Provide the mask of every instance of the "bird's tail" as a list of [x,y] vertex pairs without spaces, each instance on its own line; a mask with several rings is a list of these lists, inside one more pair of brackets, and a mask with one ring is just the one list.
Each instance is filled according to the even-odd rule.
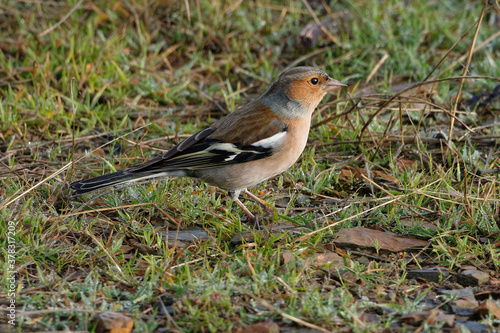
[[136,181],[142,178],[149,178],[152,176],[150,174],[138,173],[131,173],[126,170],[122,170],[117,172],[75,182],[74,182],[69,185],[74,191],[71,196],[72,197],[78,196],[82,194],[106,187],[119,184],[130,181]]

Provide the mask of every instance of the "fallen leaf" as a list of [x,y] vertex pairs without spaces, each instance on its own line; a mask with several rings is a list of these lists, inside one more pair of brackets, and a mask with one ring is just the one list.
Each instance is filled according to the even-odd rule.
[[474,314],[479,316],[481,317],[485,317],[490,313],[494,315],[496,319],[500,319],[500,308],[493,301],[488,299],[483,302],[478,306],[474,309]]
[[401,236],[391,232],[384,232],[361,227],[356,227],[354,228],[341,229],[337,234],[333,242],[337,247],[357,247],[384,250],[392,252],[399,252],[411,249],[423,248],[429,243],[426,241],[406,236]]
[[131,251],[136,249],[135,247],[127,245],[122,245],[121,244],[120,249],[123,253],[127,253],[131,252]]
[[[434,322],[439,323],[444,322],[444,325],[447,327],[451,327],[454,325],[455,319],[455,315],[449,314],[447,314],[442,311],[438,310],[438,313],[434,319]],[[428,322],[430,323],[428,324],[434,324],[432,323]]]
[[412,325],[418,325],[429,317],[430,313],[430,311],[416,311],[407,314],[401,317],[401,319],[405,324]]
[[129,240],[130,246],[132,246],[134,250],[138,250],[139,253],[144,254],[153,254],[157,253],[157,249],[154,248],[140,242],[132,238],[130,239]]
[[367,176],[366,172],[364,169],[356,167],[350,166],[349,165],[345,167],[340,171],[339,180],[339,181],[344,182],[349,182],[353,179],[357,181],[362,181],[363,179],[364,178],[360,175],[364,175],[366,178]]
[[295,256],[290,252],[284,252],[283,254],[282,252],[283,265],[286,265],[293,260],[295,260]]
[[97,333],[131,333],[133,326],[133,320],[130,318],[120,313],[110,312],[105,312],[96,316],[94,320],[97,324],[95,331]]
[[280,329],[278,325],[272,321],[265,321],[256,323],[243,327],[237,328],[232,330],[232,333],[279,333]]
[[93,154],[99,157],[104,157],[106,156],[106,152],[102,148],[98,148],[93,151]]
[[343,258],[339,255],[336,253],[332,253],[334,252],[326,251],[328,252],[318,253],[314,253],[312,256],[312,264],[316,265],[317,266],[321,266],[331,272],[336,272],[336,268],[343,267],[344,263]]
[[380,323],[381,319],[377,314],[365,312],[365,313],[362,314],[359,319],[364,323]]
[[373,171],[374,176],[374,180],[377,182],[391,183],[395,185],[399,185],[399,180],[396,178],[385,173],[385,172],[378,170],[374,170],[376,171]]
[[406,159],[398,159],[396,162],[397,167],[400,172],[412,170],[416,170],[417,168],[417,162],[415,161],[410,160]]
[[430,325],[434,325],[435,323],[439,323],[444,322],[445,326],[449,327],[453,326],[455,319],[454,315],[447,314],[440,310],[434,310],[430,311],[416,311],[405,315],[400,318],[405,323],[409,325],[419,325],[424,321]]
[[377,183],[391,183],[395,185],[399,185],[398,179],[385,173],[385,172],[379,170],[375,170],[371,171],[371,177],[369,177],[365,169],[351,166],[347,166],[340,170],[339,181],[345,183],[352,181],[353,179],[357,181],[366,181],[364,177],[372,179]]

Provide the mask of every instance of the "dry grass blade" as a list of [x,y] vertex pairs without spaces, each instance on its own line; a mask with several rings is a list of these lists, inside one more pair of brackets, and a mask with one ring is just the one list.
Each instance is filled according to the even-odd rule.
[[49,33],[58,27],[65,21],[69,18],[74,11],[78,9],[83,2],[85,0],[80,0],[63,18],[54,25],[48,29],[39,34],[38,37],[42,37]]
[[[476,298],[487,296],[500,276],[499,217],[500,126],[497,117],[499,86],[497,0],[464,1],[404,2],[350,1],[305,0],[296,2],[187,0],[176,1],[98,0],[91,1],[13,0],[0,2],[0,207],[0,226],[4,231],[3,245],[13,275],[18,331],[84,330],[96,313],[121,312],[133,318],[135,330],[154,331],[163,328],[175,332],[288,330],[294,328],[313,331],[381,331],[393,328],[438,331],[444,327],[440,319],[407,323],[405,315],[433,302],[452,316],[455,307],[443,306],[451,296],[440,295],[439,289],[456,288],[465,267],[472,266],[489,276],[489,283],[474,288]],[[269,217],[268,230],[255,230],[244,221],[242,211],[221,190],[184,177],[142,181],[129,188],[117,187],[69,200],[68,184],[78,175],[101,173],[103,169],[121,169],[171,147],[239,107],[260,97],[279,72],[299,65],[319,67],[350,86],[327,98],[314,115],[307,146],[299,161],[285,172],[257,186],[252,192],[269,199],[277,209]],[[355,250],[334,240],[339,230],[357,226],[429,240],[423,250],[384,254],[377,241]],[[442,273],[437,283],[411,277],[410,271],[437,267]],[[496,323],[472,317],[467,319],[485,331]],[[452,113],[460,82],[464,83],[456,113]],[[450,331],[464,331],[463,321],[456,320]],[[256,202],[249,202],[249,208],[267,217]],[[109,145],[87,154],[83,163],[79,157],[105,142]],[[452,138],[448,135],[451,118],[455,126]],[[484,1],[490,4],[480,23]],[[148,123],[153,125],[134,133],[134,129]],[[469,58],[469,71],[460,76]],[[338,259],[324,264],[320,259]]]
[[[469,68],[473,53],[474,48],[482,21],[486,11],[487,6],[487,1],[484,1],[483,7],[477,24],[476,29],[467,58],[466,64],[463,73],[463,77],[460,82],[454,105],[453,106],[451,113],[453,116],[456,114],[463,87]],[[455,121],[455,117],[451,118],[448,140],[449,144],[452,137],[454,126]]]
[[94,209],[83,211],[67,214],[55,217],[48,221],[58,220],[74,216],[87,214],[90,213],[95,213],[108,211],[112,211],[120,209],[147,206],[152,206],[157,209],[171,221],[175,224],[179,223],[167,212],[159,207],[155,203],[151,203],[147,202],[148,203],[140,203],[136,204],[122,205],[115,207],[110,207],[104,208]]
[[147,124],[123,135],[112,140],[94,149],[74,162],[70,162],[65,165],[61,168],[49,176],[43,179],[36,184],[20,194],[14,198],[10,200],[8,199],[0,205],[0,210],[4,208],[23,197],[41,185],[60,174],[69,168],[75,163],[77,163],[99,149],[126,136],[142,129],[150,125]]
[[[498,13],[500,16],[500,5],[498,0],[493,0],[493,4],[495,8],[495,9]],[[490,2],[491,4],[491,1]]]
[[283,279],[278,276],[275,275],[274,278],[281,284],[285,287],[285,288],[293,297],[298,298],[300,298],[299,297],[296,291],[287,284]]
[[265,307],[274,312],[275,312],[281,316],[298,324],[324,333],[331,333],[331,331],[323,328],[321,327],[305,321],[299,318],[290,315],[273,306],[267,301],[258,297],[252,293],[240,290],[240,292],[256,300]]
[[163,301],[160,296],[158,299],[158,300],[161,306],[163,312],[167,318],[167,319],[175,328],[177,330],[180,332],[184,332],[177,324],[173,318],[170,314]]
[[442,64],[456,47],[468,34],[478,23],[478,21],[477,21],[472,25],[470,26],[450,48],[444,55],[440,60],[427,75],[422,82],[426,82],[431,76]]
[[324,227],[311,232],[296,239],[294,242],[301,242],[305,241],[314,235],[327,230],[342,223],[346,222],[361,216],[392,203],[397,201],[405,197],[411,195],[409,194],[405,195],[398,196],[382,204],[373,207],[367,210],[357,214],[348,217],[336,222],[330,224]]
[[84,232],[87,236],[89,236],[96,245],[101,248],[114,265],[115,269],[122,277],[125,282],[130,283],[127,279],[122,270],[116,261],[114,257],[109,252],[93,234],[87,229],[85,229]]
[[[392,199],[381,204],[373,207],[362,212],[348,217],[319,229],[306,234],[298,238],[294,241],[295,243],[304,241],[308,239],[312,236],[318,233],[322,232],[340,224],[351,220],[361,216],[378,209],[394,202],[396,202],[404,198],[415,194],[419,194],[421,190],[412,192],[402,195],[396,196],[392,196],[391,195]],[[429,187],[441,181],[440,179],[436,180],[431,183],[426,185],[422,189]],[[339,212],[347,207],[344,208],[333,213],[332,214]]]
[[[475,47],[471,52],[476,53],[487,46],[494,40],[499,37],[500,37],[500,31],[498,31],[498,32],[492,35],[488,38]],[[442,72],[446,72],[455,67],[469,56],[469,52],[459,58],[449,65]]]
[[365,84],[368,84],[371,80],[372,78],[377,72],[383,64],[387,59],[388,58],[388,54],[386,53],[384,53],[382,57],[377,63],[367,77]]
[[325,28],[316,15],[307,0],[302,0],[303,3],[306,7],[316,23],[321,29],[330,39],[331,41],[340,47],[343,47],[342,43]]
[[207,257],[210,258],[213,258],[219,256],[219,254],[212,254],[210,255],[209,255],[206,257],[200,258],[183,263],[176,265],[171,266],[170,269],[174,269],[179,268],[184,266],[193,264],[201,261],[206,260]]
[[363,134],[374,119],[378,115],[385,109],[385,107],[395,100],[400,96],[405,93],[411,90],[425,85],[448,81],[466,79],[486,79],[495,81],[500,82],[500,77],[484,76],[457,76],[455,77],[451,77],[440,79],[431,80],[414,84],[393,95],[390,99],[383,103],[369,118],[365,123],[360,132],[358,140],[362,140]]

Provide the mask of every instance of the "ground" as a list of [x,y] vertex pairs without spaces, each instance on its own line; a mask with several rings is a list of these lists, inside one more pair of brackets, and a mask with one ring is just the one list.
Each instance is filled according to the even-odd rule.
[[[26,332],[57,331],[98,332],[104,319],[120,315],[132,322],[135,332],[304,332],[308,331],[371,332],[494,332],[500,324],[499,178],[500,162],[500,7],[497,1],[294,1],[124,0],[68,1],[4,0],[0,5],[0,214],[2,274],[0,331]],[[315,113],[308,144],[299,161],[291,169],[251,190],[277,209],[262,221],[260,230],[247,224],[243,213],[222,190],[191,179],[154,180],[70,199],[68,183],[134,165],[158,154],[263,93],[282,70],[299,65],[317,66],[349,87],[325,98]],[[244,202],[260,217],[263,213],[256,203]]]

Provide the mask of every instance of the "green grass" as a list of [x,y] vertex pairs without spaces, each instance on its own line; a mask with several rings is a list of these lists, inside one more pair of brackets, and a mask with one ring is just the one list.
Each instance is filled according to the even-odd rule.
[[[140,1],[85,1],[68,16],[64,17],[78,2],[3,2],[0,7],[0,233],[7,236],[9,222],[15,222],[16,321],[15,332],[96,330],[92,318],[105,311],[123,312],[133,319],[135,332],[228,331],[271,319],[283,327],[303,327],[282,313],[327,330],[350,329],[355,332],[372,332],[387,329],[416,330],[401,321],[401,315],[428,308],[437,288],[458,289],[455,276],[470,265],[490,273],[492,279],[499,279],[498,210],[498,101],[478,110],[465,110],[464,103],[474,95],[491,92],[500,80],[500,37],[482,44],[498,32],[498,11],[489,6],[479,30],[468,74],[498,79],[465,79],[451,141],[434,139],[439,132],[447,137],[460,81],[448,80],[422,86],[418,97],[414,90],[386,105],[367,126],[368,120],[392,95],[425,78],[467,30],[480,18],[483,3],[471,1],[367,1],[332,2],[329,8],[336,24],[331,30],[339,45],[324,36],[312,51],[298,45],[298,34],[314,18],[301,1]],[[309,143],[298,163],[284,173],[251,190],[276,206],[275,223],[292,223],[300,228],[294,233],[266,236],[244,224],[243,212],[220,190],[190,179],[157,180],[118,190],[113,188],[70,200],[66,183],[134,165],[166,149],[260,95],[284,68],[303,57],[297,65],[318,66],[350,87],[324,100],[314,118]],[[339,229],[357,226],[370,227],[429,240],[429,247],[422,251],[398,253],[330,247]],[[461,76],[473,41],[474,27],[445,59],[430,79]],[[453,277],[438,284],[406,280],[406,270],[434,267],[448,269]],[[345,264],[336,272],[312,262],[313,254],[332,251],[341,255]],[[174,230],[204,231],[212,237],[207,240],[177,242],[164,236]],[[8,299],[8,238],[0,238],[3,269],[1,299]],[[367,172],[372,182],[345,173],[347,167]],[[230,240],[243,231],[254,235],[241,245]],[[444,323],[422,323],[426,331],[439,331]],[[499,322],[490,316],[480,322],[497,329]],[[314,11],[321,20],[327,15],[321,4]],[[3,302],[0,323],[9,326]],[[71,160],[76,164],[47,180]],[[334,226],[307,237],[301,237],[336,222]],[[445,297],[437,305],[450,312]],[[260,212],[258,204],[248,202],[250,210]],[[375,314],[377,321],[366,320],[366,314]],[[404,161],[415,163],[404,170]],[[488,285],[473,292],[489,291]],[[165,316],[163,305],[172,313]],[[468,134],[465,125],[476,132]]]

